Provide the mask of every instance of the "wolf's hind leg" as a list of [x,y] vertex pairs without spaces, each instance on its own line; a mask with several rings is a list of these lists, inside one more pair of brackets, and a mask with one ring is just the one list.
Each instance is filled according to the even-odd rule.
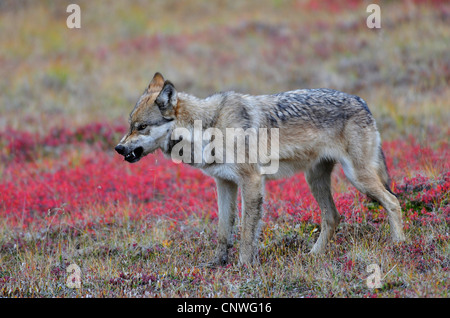
[[404,241],[405,237],[403,230],[401,207],[397,198],[390,190],[387,179],[380,174],[381,167],[379,165],[385,162],[375,162],[377,161],[360,163],[355,160],[350,160],[348,159],[343,161],[344,171],[347,177],[356,188],[362,193],[379,202],[388,213],[391,234],[393,241]]
[[353,183],[358,190],[373,199],[379,202],[384,208],[388,214],[392,239],[395,241],[405,241],[405,236],[403,232],[402,216],[401,209],[398,199],[391,193],[381,181],[375,169],[371,169],[367,167],[362,169],[355,169],[355,179]]
[[321,231],[318,239],[314,245],[310,253],[315,254],[324,252],[328,243],[333,235],[340,221],[340,217],[332,197],[331,190],[331,173],[335,164],[335,162],[331,160],[323,160],[307,171],[306,171],[305,176],[311,191],[321,210]]

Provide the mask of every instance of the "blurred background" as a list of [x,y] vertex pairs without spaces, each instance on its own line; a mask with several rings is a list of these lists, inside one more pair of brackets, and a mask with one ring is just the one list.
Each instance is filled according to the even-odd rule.
[[[54,0],[0,0],[0,297],[166,297],[360,297],[448,297],[450,198],[450,1],[280,0],[213,1],[136,0],[124,1]],[[301,173],[287,179],[268,182],[264,205],[264,225],[261,232],[261,267],[256,271],[239,271],[235,267],[212,270],[196,266],[211,260],[217,238],[217,195],[213,179],[196,169],[173,163],[159,154],[145,157],[139,164],[129,165],[113,149],[127,129],[129,113],[157,70],[174,83],[177,89],[202,97],[227,89],[250,94],[268,94],[303,88],[333,88],[365,98],[378,124],[394,191],[401,202],[408,242],[392,247],[386,213],[382,207],[368,200],[351,186],[340,167],[332,175],[333,198],[343,218],[335,242],[324,257],[316,258],[306,255],[320,232],[320,211]],[[381,289],[368,290],[366,265],[381,264],[387,280]],[[64,287],[70,262],[81,266],[83,287],[78,291]],[[68,29],[66,7],[73,2],[81,7],[81,29]],[[367,28],[368,4],[377,3],[381,9],[381,29]],[[237,264],[239,242],[230,251],[230,263]]]
[[[301,88],[329,87],[358,95],[365,99],[376,118],[384,140],[411,134],[423,142],[432,134],[436,138],[447,138],[450,100],[450,5],[448,1],[325,1],[309,0],[233,1],[159,0],[107,1],[48,1],[2,0],[0,7],[0,131],[8,127],[42,133],[50,126],[78,126],[93,121],[126,123],[128,114],[155,72],[159,71],[181,91],[204,97],[218,91],[232,90],[252,94],[267,94]],[[381,29],[369,29],[366,24],[368,4],[375,2],[381,6]],[[72,2],[81,7],[81,29],[69,29],[66,25],[67,7]]]

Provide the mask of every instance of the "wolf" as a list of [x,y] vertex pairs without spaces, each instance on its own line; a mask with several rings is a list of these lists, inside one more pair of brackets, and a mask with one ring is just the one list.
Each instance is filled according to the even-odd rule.
[[[174,131],[178,128],[193,130],[195,121],[201,121],[202,129],[215,128],[225,132],[227,128],[278,129],[278,168],[275,173],[263,174],[260,162],[220,162],[192,161],[188,162],[216,180],[218,201],[218,243],[211,265],[222,265],[228,263],[228,249],[233,246],[238,216],[237,205],[238,188],[240,189],[242,201],[239,264],[252,264],[258,261],[259,234],[262,221],[265,184],[266,180],[288,177],[302,170],[310,189],[321,210],[321,232],[309,253],[316,254],[323,253],[341,221],[331,193],[331,174],[336,164],[341,164],[346,177],[357,190],[380,203],[388,213],[392,241],[404,241],[401,207],[397,198],[390,188],[390,180],[375,120],[363,98],[332,89],[302,89],[267,95],[249,95],[231,91],[216,93],[204,99],[176,90],[174,84],[157,72],[129,115],[129,130],[114,149],[130,164],[159,149],[168,157],[173,156],[174,149],[181,143],[192,144],[194,139],[173,136]],[[246,158],[252,149],[245,148]]]

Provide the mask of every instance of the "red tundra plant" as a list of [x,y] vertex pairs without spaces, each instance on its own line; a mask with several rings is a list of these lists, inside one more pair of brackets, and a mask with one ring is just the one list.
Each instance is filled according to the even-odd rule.
[[4,130],[0,132],[0,158],[2,163],[14,160],[26,161],[31,160],[38,154],[60,147],[79,144],[98,144],[105,149],[109,148],[117,142],[117,138],[125,133],[126,127],[122,125],[98,123],[94,122],[77,128],[73,130],[63,127],[51,127],[47,135],[41,136],[8,127]]
[[[52,223],[61,215],[65,215],[65,222],[82,223],[87,226],[109,222],[118,215],[125,215],[130,218],[167,217],[177,220],[186,218],[192,215],[214,219],[217,217],[217,197],[214,180],[200,171],[183,164],[175,164],[158,153],[148,156],[135,165],[127,163],[113,151],[113,147],[126,130],[126,126],[98,123],[91,124],[73,129],[50,129],[46,135],[33,135],[25,132],[8,129],[0,132],[0,157],[2,164],[0,168],[0,216],[9,224],[26,228]],[[449,149],[448,141],[435,148],[424,147],[413,139],[385,142],[383,146],[387,159],[387,164],[393,180],[393,189],[400,198],[407,226],[412,223],[450,222],[448,198],[450,183],[450,171],[447,160]],[[302,173],[288,179],[268,182],[265,206],[265,219],[289,218],[294,222],[307,222],[320,223],[320,211],[306,183]],[[384,222],[386,217],[384,210],[358,192],[349,183],[346,190],[334,193],[335,204],[346,222]],[[337,168],[335,174],[343,176],[341,169]],[[431,170],[434,177],[428,176]]]

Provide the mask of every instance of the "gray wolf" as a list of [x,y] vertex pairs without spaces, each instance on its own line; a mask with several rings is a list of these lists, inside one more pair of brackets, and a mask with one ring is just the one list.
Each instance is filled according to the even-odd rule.
[[[279,134],[278,167],[276,173],[262,174],[260,162],[211,162],[192,160],[188,164],[203,170],[207,175],[215,178],[218,196],[218,244],[211,265],[228,263],[228,249],[232,246],[237,216],[237,194],[240,187],[242,201],[241,232],[239,258],[239,264],[251,264],[258,260],[258,247],[266,180],[287,177],[299,171],[304,171],[307,183],[321,210],[321,232],[310,253],[316,254],[324,252],[340,221],[340,217],[332,197],[330,186],[330,176],[335,165],[340,163],[348,180],[361,192],[380,203],[388,213],[391,235],[394,241],[404,241],[401,206],[390,188],[390,181],[375,120],[364,100],[359,97],[331,89],[302,89],[275,94],[254,96],[231,92],[217,93],[203,99],[176,90],[175,86],[157,72],[137,102],[129,117],[130,129],[114,149],[127,161],[133,163],[160,148],[167,157],[173,156],[174,149],[180,144],[191,145],[196,137],[174,137],[173,132],[179,127],[193,132],[195,121],[201,121],[202,129],[215,128],[224,132],[229,128],[277,129]],[[249,158],[251,149],[246,147],[244,157]]]

